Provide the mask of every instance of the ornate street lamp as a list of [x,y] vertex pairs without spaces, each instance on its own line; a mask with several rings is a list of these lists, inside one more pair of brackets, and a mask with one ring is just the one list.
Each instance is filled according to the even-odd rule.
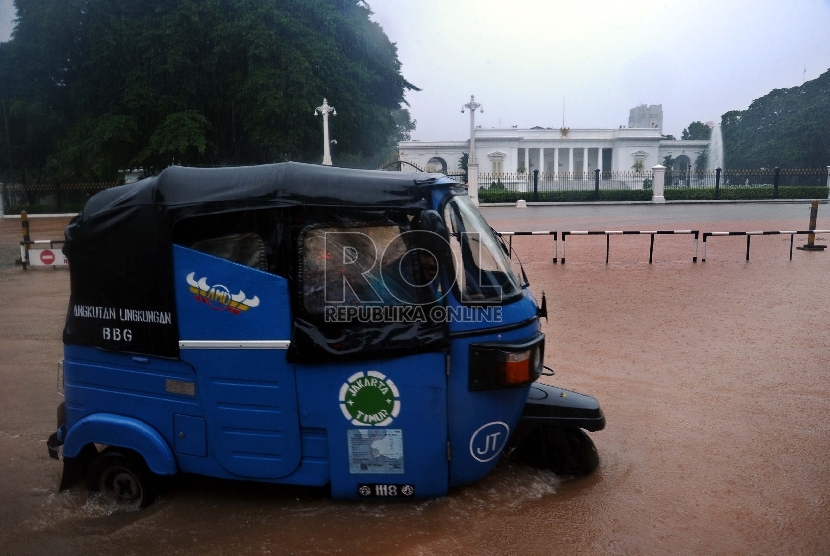
[[323,104],[315,109],[314,113],[315,117],[319,113],[323,115],[323,123],[324,137],[323,141],[324,145],[324,154],[322,164],[332,166],[332,161],[330,151],[330,147],[328,123],[328,116],[330,112],[332,116],[336,116],[336,111],[333,106],[328,105],[327,101],[324,97]]
[[470,111],[470,151],[468,164],[477,162],[475,151],[475,112],[478,108],[481,113],[483,113],[483,106],[475,102],[473,94],[471,98],[470,102],[462,106],[461,111],[464,114],[465,109]]

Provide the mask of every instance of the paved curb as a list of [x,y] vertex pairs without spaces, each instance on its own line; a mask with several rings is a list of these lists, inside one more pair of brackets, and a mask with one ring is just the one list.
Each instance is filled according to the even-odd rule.
[[[626,205],[653,205],[657,206],[674,205],[690,205],[699,204],[703,205],[716,204],[800,204],[806,202],[812,202],[813,199],[771,199],[767,200],[693,200],[667,201],[664,203],[654,203],[651,201],[604,201],[582,202],[527,202],[527,207],[538,206],[586,206],[609,205],[625,206]],[[516,202],[511,203],[480,203],[480,207],[516,207]],[[819,204],[828,204],[830,199],[819,199]]]
[[[65,213],[57,214],[51,213],[53,214],[27,214],[28,218],[51,218],[74,217],[79,213]],[[20,219],[20,215],[10,215],[0,214],[0,218],[13,219]]]

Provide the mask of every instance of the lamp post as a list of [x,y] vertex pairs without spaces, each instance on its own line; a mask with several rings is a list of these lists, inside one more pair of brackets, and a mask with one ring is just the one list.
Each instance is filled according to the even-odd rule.
[[323,124],[324,136],[323,140],[324,146],[324,154],[322,164],[332,166],[332,161],[330,151],[330,146],[328,124],[328,116],[330,112],[332,116],[336,116],[336,110],[328,104],[326,99],[324,97],[323,104],[315,109],[314,113],[315,117],[319,113],[323,115]]
[[475,111],[478,110],[483,113],[482,105],[475,102],[472,94],[470,102],[462,106],[461,111],[463,114],[468,109],[470,113],[470,151],[468,159],[468,192],[471,199],[478,206],[478,166],[475,148]]

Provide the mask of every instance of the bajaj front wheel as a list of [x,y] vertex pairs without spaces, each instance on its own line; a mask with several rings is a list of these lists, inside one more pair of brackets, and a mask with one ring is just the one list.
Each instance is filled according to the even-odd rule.
[[577,428],[563,427],[550,427],[536,430],[521,442],[517,450],[518,459],[537,467],[541,467],[549,469],[558,475],[584,476],[591,473],[599,466],[599,456],[593,441],[583,430]]
[[101,492],[107,497],[115,500],[126,505],[142,508],[151,504],[158,494],[156,477],[148,468],[140,456],[132,451],[109,448],[98,454],[90,467],[88,474],[88,489],[95,492]]

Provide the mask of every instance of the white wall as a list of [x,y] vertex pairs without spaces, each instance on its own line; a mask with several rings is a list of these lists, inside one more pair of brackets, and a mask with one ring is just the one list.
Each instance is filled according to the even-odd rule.
[[[563,149],[558,153],[562,171],[568,171],[567,149],[572,148],[581,158],[582,148],[589,147],[589,161],[595,148],[612,148],[612,171],[631,171],[635,160],[634,153],[644,152],[644,171],[660,163],[668,153],[675,157],[685,153],[694,162],[698,152],[707,147],[709,141],[662,141],[658,130],[634,128],[605,130],[570,130],[568,137],[563,137],[560,130],[478,130],[476,136],[476,153],[480,173],[491,173],[490,154],[497,152],[504,153],[503,172],[514,173],[525,161],[523,150],[527,148],[531,149],[531,161],[538,159],[538,148],[544,148],[546,155],[552,155],[555,148]],[[469,152],[469,142],[431,142],[409,141],[398,144],[403,159],[424,168],[431,157],[441,157],[446,161],[448,173],[458,172],[458,164],[463,152]],[[582,171],[582,165],[575,162],[574,171]]]

